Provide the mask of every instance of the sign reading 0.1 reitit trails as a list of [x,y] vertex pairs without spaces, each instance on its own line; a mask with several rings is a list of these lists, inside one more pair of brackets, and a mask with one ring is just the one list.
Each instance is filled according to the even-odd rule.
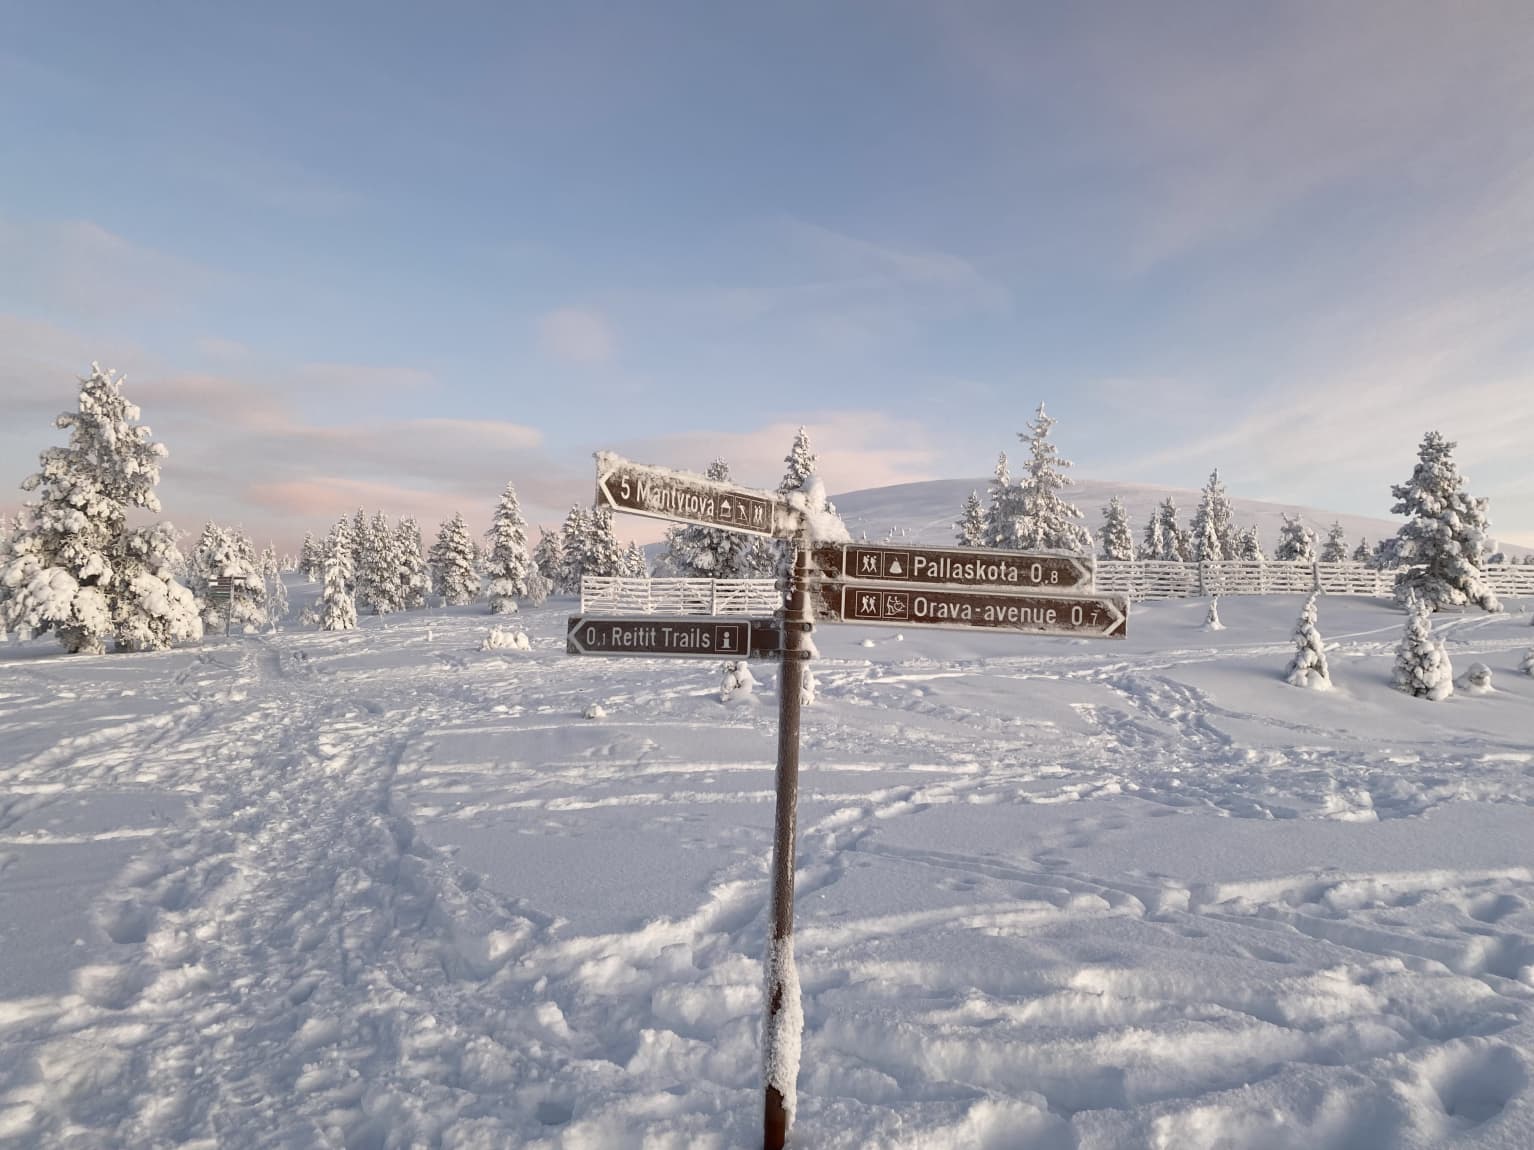
[[1129,608],[1126,596],[1097,593],[1042,594],[991,589],[924,588],[902,589],[845,583],[820,583],[812,592],[819,620],[831,622],[1011,631],[1042,636],[1125,639]]
[[997,588],[1001,589],[1062,591],[1091,588],[1094,576],[1094,561],[1088,556],[981,549],[934,548],[862,543],[815,547],[811,555],[818,573],[826,579]]
[[571,616],[568,620],[567,654],[586,655],[719,659],[734,660],[777,656],[781,647],[781,630],[777,620],[770,618],[703,616],[664,617],[639,615],[616,617]]
[[632,462],[612,453],[597,453],[596,505],[618,511],[772,537],[792,538],[799,519],[782,496],[771,492],[740,488],[698,476]]

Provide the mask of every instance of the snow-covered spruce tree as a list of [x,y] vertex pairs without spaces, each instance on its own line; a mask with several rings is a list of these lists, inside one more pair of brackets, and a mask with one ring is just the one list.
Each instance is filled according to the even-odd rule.
[[559,563],[557,575],[554,580],[556,589],[562,594],[578,594],[588,546],[586,540],[592,529],[592,513],[589,508],[575,504],[567,515],[561,529],[558,549]]
[[1180,562],[1191,562],[1191,543],[1186,530],[1178,523],[1178,509],[1174,498],[1169,496],[1157,508],[1145,532],[1145,545],[1143,559]]
[[1295,651],[1286,674],[1286,681],[1292,685],[1324,690],[1332,687],[1326,658],[1324,641],[1317,627],[1318,612],[1317,605],[1318,594],[1313,592],[1308,598],[1299,616],[1293,636]]
[[[267,625],[265,585],[253,544],[247,535],[238,527],[225,527],[210,522],[205,526],[194,551],[189,568],[189,584],[200,601],[205,629],[223,629],[227,625],[231,631],[258,631]],[[219,578],[234,579],[232,595],[228,603],[212,601],[212,589]]]
[[1534,647],[1531,647],[1524,657],[1520,665],[1520,669],[1527,675],[1534,676]]
[[395,527],[395,549],[397,590],[396,595],[400,610],[411,610],[423,607],[431,590],[429,577],[422,549],[422,540],[419,526],[413,517],[403,516]]
[[[668,531],[665,567],[679,578],[733,579],[771,577],[775,569],[776,553],[772,543],[757,536],[705,525],[682,525]],[[716,458],[708,467],[706,477],[717,482],[729,482],[731,478],[728,465],[723,459]]]
[[540,537],[532,557],[535,569],[548,582],[550,591],[556,587],[560,576],[563,559],[563,552],[560,532],[540,527]]
[[649,577],[649,566],[643,548],[635,541],[630,541],[623,552],[624,576],[630,578],[643,579]]
[[313,532],[306,532],[299,554],[298,569],[306,581],[317,581],[322,574],[321,567],[321,550],[314,537]]
[[499,499],[487,537],[489,544],[487,563],[489,610],[495,614],[508,614],[517,611],[516,599],[528,597],[528,582],[532,569],[532,558],[529,551],[527,525],[521,512],[514,485],[508,482]]
[[1392,487],[1393,513],[1409,517],[1396,536],[1397,554],[1403,566],[1395,581],[1397,599],[1403,599],[1413,591],[1429,610],[1472,604],[1490,612],[1500,611],[1500,604],[1484,577],[1483,563],[1490,546],[1486,499],[1471,498],[1464,490],[1465,482],[1452,459],[1455,445],[1436,432],[1428,432],[1419,448],[1419,459],[1409,482]]
[[367,523],[356,576],[356,596],[359,606],[379,615],[393,613],[402,609],[400,602],[400,571],[399,536],[382,511],[378,513]]
[[1279,542],[1275,549],[1275,559],[1281,562],[1312,562],[1316,560],[1315,541],[1315,534],[1305,526],[1300,518],[1284,513]]
[[971,491],[963,506],[960,518],[955,524],[955,539],[961,547],[980,548],[986,546],[986,514],[977,492]]
[[1082,523],[1079,508],[1060,498],[1059,492],[1073,482],[1063,473],[1073,465],[1058,455],[1048,435],[1058,421],[1047,415],[1041,402],[1025,433],[1018,434],[1029,446],[1029,459],[1018,484],[1016,537],[1018,545],[1025,550],[1059,550],[1090,555],[1092,550],[1091,533]]
[[1211,596],[1203,629],[1212,632],[1226,629],[1220,618],[1219,611],[1219,594]]
[[1403,637],[1397,648],[1392,683],[1395,688],[1417,697],[1440,701],[1453,693],[1453,671],[1445,646],[1433,638],[1431,627],[1431,608],[1427,602],[1417,597],[1414,591],[1408,589],[1405,605],[1407,616]]
[[1260,527],[1254,526],[1240,533],[1238,553],[1238,558],[1244,561],[1261,563],[1266,561],[1266,557],[1261,546]]
[[456,513],[451,519],[442,524],[436,540],[431,549],[430,560],[434,585],[445,606],[458,606],[473,602],[478,596],[480,589],[480,578],[474,564],[473,540],[461,513]]
[[1017,490],[1011,479],[1007,454],[1003,451],[998,458],[988,490],[985,518],[987,547],[1004,549],[1016,549],[1015,529],[1017,518],[1016,508]]
[[1239,552],[1239,531],[1235,528],[1229,498],[1219,476],[1219,471],[1215,468],[1202,492],[1200,503],[1192,521],[1191,534],[1193,550],[1192,559],[1197,562],[1217,562],[1237,559]]
[[178,546],[178,534],[168,522],[127,531],[116,567],[114,582],[118,592],[113,608],[114,647],[120,651],[162,650],[177,642],[201,640],[204,630],[196,596],[178,581],[175,574],[187,566]]
[[[145,573],[132,562],[131,553],[150,549],[154,541],[146,537],[131,541],[125,518],[129,509],[160,510],[155,490],[166,449],[152,440],[150,428],[139,425],[140,410],[122,395],[122,380],[93,363],[90,376],[81,379],[77,410],[58,415],[55,426],[70,433],[67,445],[42,451],[39,471],[22,482],[22,489],[39,493],[23,510],[19,528],[13,526],[0,557],[0,634],[14,631],[28,638],[52,631],[67,652],[100,653],[122,619],[139,615],[139,608],[125,609],[120,601],[129,586],[119,575]],[[130,623],[123,646],[140,646],[144,632]],[[175,615],[176,605],[156,592],[152,601]],[[178,632],[179,624],[167,623],[166,628],[148,630],[150,636]],[[140,606],[150,588],[141,584],[131,597]],[[174,581],[174,572],[166,571],[165,587]]]
[[[807,429],[800,425],[788,453],[785,457],[786,470],[777,490],[781,495],[805,491],[815,482],[818,457],[812,449]],[[767,548],[772,560],[759,572],[764,576],[775,575],[779,578],[787,578],[792,571],[793,541],[784,540],[768,544]],[[830,515],[836,515],[834,506],[826,498],[824,509]]]
[[1115,495],[1103,509],[1104,522],[1100,538],[1102,559],[1110,561],[1131,561],[1134,557],[1134,544],[1126,510],[1119,496]]
[[1352,554],[1350,559],[1354,562],[1368,564],[1371,560],[1371,554],[1366,538],[1360,538],[1359,544]]
[[268,545],[263,551],[259,560],[264,584],[264,597],[263,606],[272,630],[278,630],[288,614],[289,602],[280,564],[273,547]]
[[320,610],[320,627],[327,631],[351,630],[357,628],[357,610],[352,588],[354,577],[352,569],[354,553],[351,543],[351,533],[349,529],[333,531],[325,549],[322,580],[323,589]]
[[588,529],[583,541],[583,554],[581,560],[581,572],[586,575],[609,577],[619,577],[626,573],[625,550],[616,539],[612,512],[609,508],[599,507],[590,510],[588,514]]
[[1325,563],[1336,563],[1346,561],[1347,555],[1345,532],[1340,523],[1335,520],[1328,532],[1327,537],[1320,550],[1319,561]]
[[353,515],[350,525],[351,529],[349,537],[352,547],[353,591],[357,586],[355,580],[360,577],[365,559],[364,554],[367,544],[369,529],[368,519],[364,509],[359,507]]

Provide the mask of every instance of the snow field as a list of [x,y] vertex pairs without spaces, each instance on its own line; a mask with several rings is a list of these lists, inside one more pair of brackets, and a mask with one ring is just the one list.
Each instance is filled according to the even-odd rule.
[[[720,663],[565,657],[564,600],[519,614],[531,650],[481,650],[491,618],[478,609],[363,619],[359,631],[216,639],[197,650],[67,660],[47,641],[0,650],[0,1143],[25,1146],[727,1147],[760,1137],[762,988],[772,810],[775,669],[756,664],[758,707],[720,705]],[[816,632],[818,703],[805,712],[796,949],[805,1025],[794,1144],[837,1147],[1525,1147],[1534,1143],[1534,809],[1534,679],[1517,671],[1528,642],[1527,615],[1434,617],[1456,665],[1487,664],[1495,689],[1431,704],[1389,688],[1403,614],[1379,603],[1323,597],[1318,604],[1334,690],[1294,691],[1283,682],[1298,599],[1225,599],[1222,632],[1205,632],[1202,601],[1138,605],[1122,644],[828,626]]]

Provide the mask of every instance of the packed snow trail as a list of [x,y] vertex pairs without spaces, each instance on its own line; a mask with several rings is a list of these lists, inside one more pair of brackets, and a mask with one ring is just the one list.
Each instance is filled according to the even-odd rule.
[[[247,637],[166,655],[62,660],[29,646],[0,661],[0,1061],[0,1142],[22,1146],[731,1147],[759,1138],[761,985],[772,802],[771,668],[754,696],[721,705],[718,664],[564,657],[562,604],[522,616],[533,650],[480,651],[493,618],[471,610],[365,620],[361,632]],[[1452,646],[1493,666],[1498,692],[1483,699],[1421,703],[1387,687],[1399,616],[1376,604],[1323,604],[1337,689],[1322,696],[1283,684],[1295,599],[1228,604],[1225,633],[1206,635],[1196,602],[1138,610],[1126,644],[1021,644],[838,627],[818,633],[820,702],[806,713],[796,951],[806,1016],[796,1144],[833,1147],[1346,1148],[1473,1146],[1512,1150],[1534,1144],[1534,856],[1534,679],[1515,677],[1527,623],[1465,618],[1444,629]]]

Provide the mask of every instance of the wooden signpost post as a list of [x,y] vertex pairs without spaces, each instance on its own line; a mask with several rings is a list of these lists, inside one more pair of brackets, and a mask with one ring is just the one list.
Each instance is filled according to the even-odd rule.
[[568,654],[730,659],[771,657],[781,659],[771,912],[763,1035],[764,1099],[764,1150],[783,1150],[790,1124],[785,1095],[794,1083],[779,1081],[783,1018],[800,1015],[800,1003],[789,1001],[792,946],[801,695],[814,621],[998,631],[1037,635],[1111,639],[1125,638],[1129,609],[1127,597],[1093,592],[1094,563],[1090,557],[1065,554],[842,543],[811,545],[799,512],[783,494],[742,488],[598,453],[596,505],[619,511],[794,541],[794,558],[785,607],[775,619],[710,616],[571,616],[568,622]]

